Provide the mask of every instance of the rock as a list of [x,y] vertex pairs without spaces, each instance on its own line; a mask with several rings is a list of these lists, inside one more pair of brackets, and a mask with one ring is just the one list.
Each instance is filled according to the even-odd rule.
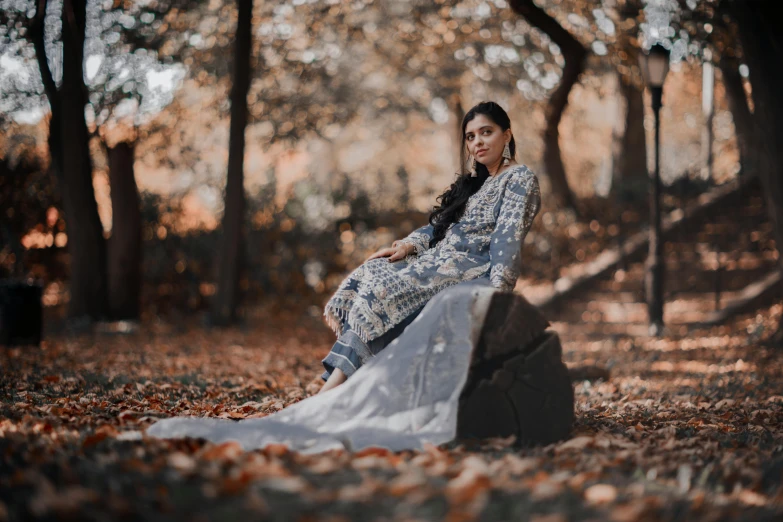
[[547,444],[566,438],[571,430],[574,418],[574,395],[568,370],[562,360],[562,350],[559,338],[555,332],[547,330],[549,323],[538,310],[520,295],[509,292],[494,292],[486,306],[486,311],[477,311],[484,314],[483,324],[471,358],[471,367],[460,400],[457,430],[457,438],[479,438],[515,436],[520,445]]

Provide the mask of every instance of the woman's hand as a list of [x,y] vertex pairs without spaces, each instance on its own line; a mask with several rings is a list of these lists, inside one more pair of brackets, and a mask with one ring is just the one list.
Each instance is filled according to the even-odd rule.
[[400,243],[399,241],[395,241],[391,247],[384,248],[371,255],[367,260],[368,261],[377,258],[384,257],[388,257],[390,262],[400,260],[413,253],[415,249],[413,245],[406,243]]

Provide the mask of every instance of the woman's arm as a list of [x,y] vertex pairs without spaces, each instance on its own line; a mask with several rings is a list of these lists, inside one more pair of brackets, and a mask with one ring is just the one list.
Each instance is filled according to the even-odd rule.
[[537,178],[531,171],[526,168],[518,173],[512,173],[512,177],[508,182],[504,192],[499,215],[493,232],[491,236],[490,251],[490,279],[492,286],[505,290],[513,290],[521,268],[520,254],[524,240],[540,207],[540,191]]
[[429,243],[433,236],[433,227],[430,223],[413,231],[409,235],[402,239],[395,241],[392,245],[394,248],[400,244],[408,244],[414,246],[414,253],[418,255],[429,249]]
[[391,261],[396,261],[404,258],[409,255],[414,254],[418,255],[429,248],[429,242],[433,233],[433,229],[432,225],[426,225],[415,230],[405,238],[393,242],[391,247],[383,248],[369,257],[366,261],[382,257],[386,257]]

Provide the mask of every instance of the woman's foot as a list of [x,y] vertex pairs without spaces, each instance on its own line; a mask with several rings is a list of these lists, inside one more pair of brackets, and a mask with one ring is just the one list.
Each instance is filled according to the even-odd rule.
[[322,393],[339,385],[345,382],[347,379],[346,375],[338,368],[335,368],[326,382],[318,393]]

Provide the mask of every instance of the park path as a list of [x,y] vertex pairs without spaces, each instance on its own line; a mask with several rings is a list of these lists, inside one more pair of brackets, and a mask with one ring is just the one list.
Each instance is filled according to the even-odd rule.
[[[664,319],[668,334],[682,336],[713,318],[716,312],[732,304],[747,286],[776,271],[777,254],[772,236],[772,227],[767,215],[760,186],[754,182],[732,194],[722,203],[700,217],[678,227],[666,236],[664,254],[666,267]],[[594,279],[555,304],[546,308],[546,314],[555,329],[568,341],[593,340],[616,336],[647,336],[647,307],[644,300],[645,251],[628,259],[614,270]]]

